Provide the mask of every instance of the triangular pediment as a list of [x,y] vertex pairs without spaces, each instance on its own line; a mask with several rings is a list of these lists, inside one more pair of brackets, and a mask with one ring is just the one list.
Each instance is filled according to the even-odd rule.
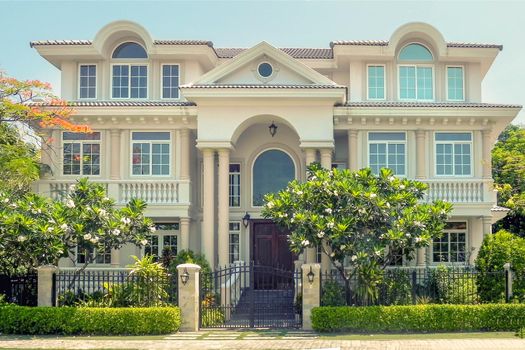
[[[336,83],[277,48],[263,41],[257,45],[243,52],[232,59],[222,64],[205,74],[197,81],[192,84],[196,85],[204,85],[245,84],[286,85],[336,85]],[[261,68],[261,64],[269,64]],[[267,75],[270,70],[271,74]]]

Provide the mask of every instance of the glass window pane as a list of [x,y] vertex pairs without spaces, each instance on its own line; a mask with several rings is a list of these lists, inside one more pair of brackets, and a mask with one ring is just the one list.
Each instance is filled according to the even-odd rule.
[[147,54],[144,48],[140,45],[136,43],[131,42],[127,42],[120,45],[115,49],[113,53],[112,58],[148,58]]
[[295,166],[291,158],[285,152],[278,150],[267,150],[258,156],[254,164],[253,171],[253,196],[252,200],[254,206],[263,206],[263,196],[268,193],[274,193],[286,187],[289,181],[293,180],[295,177]]
[[412,61],[432,61],[433,59],[432,53],[424,46],[420,44],[410,44],[402,49],[399,55],[399,60]]
[[170,132],[133,132],[132,135],[132,139],[135,140],[152,140],[150,141],[159,140],[170,140]]
[[454,133],[440,132],[436,132],[435,135],[435,140],[438,141],[471,141],[472,139],[472,133]]
[[401,141],[405,141],[406,137],[406,133],[402,132],[369,132],[368,137],[369,140],[372,141],[378,140],[385,141],[396,140]]

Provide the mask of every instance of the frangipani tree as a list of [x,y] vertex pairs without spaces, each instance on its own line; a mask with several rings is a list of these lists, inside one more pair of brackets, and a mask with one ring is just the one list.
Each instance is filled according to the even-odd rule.
[[[369,168],[353,172],[335,169],[331,170],[324,169],[315,163],[308,168],[307,182],[302,183],[296,180],[290,182],[285,189],[276,194],[268,194],[265,198],[263,216],[271,219],[290,230],[289,242],[292,252],[299,254],[306,248],[320,246],[344,279],[346,285],[347,301],[350,297],[350,280],[355,276],[367,290],[361,293],[373,298],[377,296],[377,285],[381,282],[383,270],[391,263],[395,252],[401,251],[409,259],[413,259],[416,249],[429,246],[433,239],[440,236],[449,213],[452,208],[451,204],[441,201],[430,203],[422,203],[426,184],[404,178],[395,177],[389,169],[381,169],[380,175],[374,175]],[[345,270],[345,257],[349,268]]]
[[8,272],[17,267],[34,268],[43,264],[57,264],[61,257],[75,258],[77,254],[83,254],[85,258],[82,270],[94,261],[96,252],[103,252],[108,249],[117,249],[128,243],[144,246],[147,242],[145,235],[155,230],[152,220],[143,216],[146,205],[143,201],[134,199],[121,209],[117,209],[113,200],[107,197],[103,185],[88,183],[87,179],[81,179],[71,189],[65,201],[54,201],[38,195],[30,193],[14,201],[5,193],[0,195],[0,267]]

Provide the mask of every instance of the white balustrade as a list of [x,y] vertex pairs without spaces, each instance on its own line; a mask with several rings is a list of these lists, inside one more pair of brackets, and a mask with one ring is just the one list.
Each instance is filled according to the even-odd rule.
[[477,179],[449,179],[445,180],[420,180],[428,185],[425,201],[444,200],[453,203],[478,203],[492,200],[486,194],[491,186],[492,181],[489,181]]
[[[104,185],[107,195],[116,200],[117,204],[126,204],[133,198],[142,199],[150,205],[189,204],[189,181],[183,180],[164,180],[160,181],[150,180],[106,180],[102,181],[92,181]],[[71,186],[75,184],[76,180],[43,180],[36,183],[37,191],[50,197],[55,200],[61,200],[65,198],[71,190]]]

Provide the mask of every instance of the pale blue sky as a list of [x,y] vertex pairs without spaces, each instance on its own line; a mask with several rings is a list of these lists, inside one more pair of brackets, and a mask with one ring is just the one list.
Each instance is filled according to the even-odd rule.
[[[33,40],[56,39],[92,39],[101,27],[114,20],[125,19],[136,21],[147,29],[154,39],[204,39],[213,41],[216,47],[249,47],[263,40],[280,47],[328,47],[331,40],[388,39],[397,27],[410,21],[423,21],[435,26],[448,41],[496,43],[505,45],[483,83],[483,102],[525,104],[525,68],[525,1],[331,1],[327,0],[293,1],[106,1],[50,1],[0,0],[0,11],[2,19],[2,34],[0,38],[0,68],[18,79],[38,79],[50,82],[58,92],[60,85],[59,71],[37,54],[28,44]],[[518,122],[525,123],[525,112],[521,112]]]

